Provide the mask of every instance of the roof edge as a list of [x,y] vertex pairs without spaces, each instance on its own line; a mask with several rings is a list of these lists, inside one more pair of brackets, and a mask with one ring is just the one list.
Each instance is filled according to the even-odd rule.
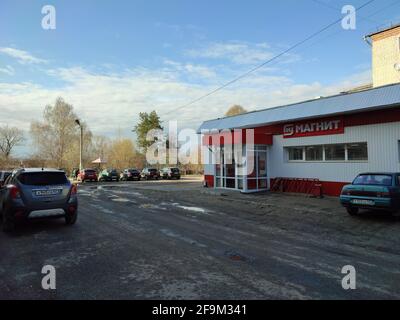
[[310,99],[297,102],[285,105],[283,105],[267,108],[256,110],[241,114],[237,115],[211,119],[209,120],[203,121],[203,123],[214,121],[227,119],[244,116],[245,115],[256,113],[263,112],[267,110],[271,110],[276,109],[288,107],[296,105],[315,101],[319,101],[333,98],[343,96],[347,96],[356,95],[371,91],[379,90],[386,87],[399,86],[400,86],[400,83],[396,83],[392,84],[389,84],[384,86],[376,87],[369,89],[361,91],[353,92],[340,93],[333,95],[319,98],[315,99]]
[[365,38],[371,38],[371,37],[384,32],[400,27],[400,23],[396,23],[398,24],[395,24],[389,27],[386,27],[382,29],[372,33],[366,35]]

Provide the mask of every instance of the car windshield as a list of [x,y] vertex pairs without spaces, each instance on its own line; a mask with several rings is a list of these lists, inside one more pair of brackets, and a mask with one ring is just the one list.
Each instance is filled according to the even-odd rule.
[[179,169],[177,168],[172,168],[170,169],[172,173],[173,171],[175,173],[179,172]]
[[65,174],[62,172],[35,172],[33,173],[24,173],[19,176],[18,179],[22,184],[27,185],[41,186],[50,185],[58,185],[67,183],[68,181]]
[[388,175],[384,175],[377,174],[373,175],[361,175],[357,177],[353,184],[356,185],[372,185],[387,186],[391,186],[392,184],[392,176]]
[[85,173],[88,174],[93,174],[96,172],[93,170],[85,170]]
[[157,172],[157,169],[149,169],[149,172],[153,172],[151,173]]

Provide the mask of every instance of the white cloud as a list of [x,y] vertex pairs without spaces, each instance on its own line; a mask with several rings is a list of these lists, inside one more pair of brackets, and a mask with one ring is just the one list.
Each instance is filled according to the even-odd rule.
[[[323,85],[319,82],[309,83],[296,83],[279,67],[272,75],[269,68],[264,68],[217,93],[188,107],[175,111],[177,107],[184,105],[206,94],[248,69],[247,63],[256,63],[270,57],[268,44],[245,44],[236,42],[228,46],[217,46],[206,55],[216,58],[228,58],[228,62],[237,60],[242,65],[227,63],[219,66],[167,60],[158,68],[137,68],[118,71],[116,66],[108,65],[102,72],[90,70],[84,67],[58,68],[41,70],[42,74],[47,74],[53,86],[49,87],[32,82],[11,83],[7,82],[0,82],[0,125],[7,123],[28,131],[32,120],[40,120],[45,106],[53,103],[60,95],[69,103],[73,104],[78,115],[87,122],[94,134],[116,135],[120,129],[122,134],[129,135],[138,118],[138,113],[156,110],[164,121],[178,120],[181,128],[196,128],[205,120],[221,117],[232,104],[241,104],[249,111],[293,103],[321,96],[336,94],[345,89],[370,82],[370,72],[362,72],[347,78],[347,80],[329,85]],[[15,57],[22,63],[35,63],[36,59],[24,51],[19,51],[27,54],[16,54],[12,51]],[[15,71],[8,66],[0,70],[8,74]],[[205,56],[205,52],[199,52],[196,56]],[[55,87],[54,83],[62,83]],[[3,53],[5,48],[0,48]]]
[[13,67],[8,65],[4,67],[0,67],[0,73],[7,74],[5,75],[13,76],[15,73],[15,71]]
[[0,53],[7,55],[15,59],[21,64],[35,64],[46,63],[46,60],[40,59],[36,57],[29,53],[29,52],[8,47],[0,47]]
[[214,78],[217,76],[215,71],[211,68],[206,66],[198,65],[190,63],[181,63],[170,60],[165,60],[164,63],[166,66],[171,68],[176,71],[178,71],[187,75],[202,78],[211,79],[209,78]]
[[[195,50],[189,50],[186,52],[188,56],[196,58],[227,60],[237,64],[258,64],[266,61],[272,58],[275,54],[273,49],[266,43],[258,43],[254,44],[238,41],[231,41],[229,42],[218,42],[212,43]],[[298,56],[292,54],[288,54],[281,58],[281,62],[292,62],[298,60]]]
[[263,75],[255,75],[189,107],[169,113],[176,108],[215,89],[214,85],[209,84],[199,85],[182,80],[180,71],[170,72],[141,69],[128,70],[119,74],[101,74],[90,72],[83,68],[60,68],[51,71],[52,76],[66,81],[65,85],[57,89],[51,89],[29,82],[16,84],[8,83],[0,83],[0,119],[7,119],[7,122],[28,130],[30,122],[35,119],[40,119],[44,106],[55,101],[58,96],[62,96],[68,102],[73,104],[80,117],[88,122],[92,130],[97,134],[114,134],[120,129],[126,133],[130,132],[138,118],[138,112],[157,110],[161,116],[163,120],[179,120],[180,126],[196,128],[203,120],[220,117],[232,104],[240,104],[249,110],[261,109],[295,102],[312,98],[318,96],[335,94],[346,88],[368,82],[369,73],[363,73],[350,78],[346,81],[328,86],[324,86],[317,82],[308,84],[297,84],[285,77],[275,77]]

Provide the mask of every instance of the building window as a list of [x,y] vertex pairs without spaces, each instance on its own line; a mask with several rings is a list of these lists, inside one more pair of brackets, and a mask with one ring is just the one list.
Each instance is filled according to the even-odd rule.
[[323,161],[323,147],[321,146],[309,146],[311,147],[306,147],[306,161]]
[[303,147],[294,147],[292,148],[288,148],[289,161],[303,161],[304,159],[303,151]]
[[339,145],[331,145],[325,146],[325,160],[328,161],[345,161],[346,159],[346,148],[345,144],[341,144]]
[[368,152],[367,143],[356,143],[354,144],[348,144],[347,147],[347,159],[350,161],[367,161],[368,159]]
[[[351,161],[368,161],[368,148],[367,143],[353,143],[351,144],[339,144],[327,145],[315,146],[295,147],[291,147],[285,148],[287,154],[287,158],[289,162],[321,162],[338,161],[342,162]],[[400,140],[399,143],[399,162],[400,160]]]

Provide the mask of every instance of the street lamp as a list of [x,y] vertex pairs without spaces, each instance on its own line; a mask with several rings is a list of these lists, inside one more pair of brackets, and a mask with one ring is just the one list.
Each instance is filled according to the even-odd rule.
[[83,168],[82,160],[83,148],[83,127],[79,119],[76,119],[75,122],[80,128],[80,158],[79,171],[82,172]]

